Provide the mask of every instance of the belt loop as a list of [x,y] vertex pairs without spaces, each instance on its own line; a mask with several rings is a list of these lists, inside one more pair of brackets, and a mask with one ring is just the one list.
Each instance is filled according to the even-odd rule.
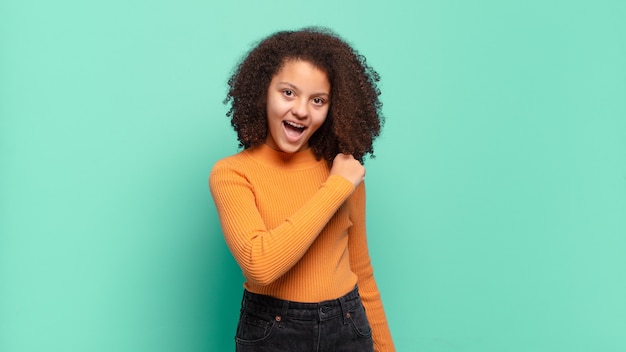
[[340,304],[341,310],[342,311],[343,325],[347,325],[348,321],[347,322],[347,317],[349,313],[347,309],[347,306],[345,301],[346,297],[344,296],[343,296],[338,299],[338,300]]

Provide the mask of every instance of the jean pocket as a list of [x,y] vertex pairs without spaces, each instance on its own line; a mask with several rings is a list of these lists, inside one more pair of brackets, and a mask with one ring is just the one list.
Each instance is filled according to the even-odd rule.
[[360,302],[358,305],[348,311],[347,318],[354,331],[358,337],[363,338],[370,338],[372,335],[372,331],[368,320],[366,314],[364,306]]
[[244,310],[240,316],[235,339],[237,343],[246,344],[254,344],[265,340],[270,337],[276,321],[274,316],[262,314],[247,310]]

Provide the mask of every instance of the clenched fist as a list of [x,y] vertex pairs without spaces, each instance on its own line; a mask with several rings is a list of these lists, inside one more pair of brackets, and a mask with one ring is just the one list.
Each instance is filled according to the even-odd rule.
[[363,165],[351,155],[340,153],[334,158],[330,172],[330,175],[338,175],[343,177],[347,179],[352,182],[355,187],[359,185],[363,181],[365,174],[365,169]]

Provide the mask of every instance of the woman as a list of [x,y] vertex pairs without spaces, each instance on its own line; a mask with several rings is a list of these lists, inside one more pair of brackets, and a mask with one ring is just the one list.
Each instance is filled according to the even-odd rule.
[[370,261],[365,230],[365,195],[363,158],[373,152],[373,140],[378,136],[383,121],[377,85],[378,75],[352,47],[328,30],[308,28],[300,31],[276,33],[264,39],[245,56],[228,82],[230,87],[226,102],[231,104],[228,115],[244,150],[217,162],[210,173],[210,186],[227,244],[246,278],[242,307],[235,340],[237,351],[371,351],[395,351]]

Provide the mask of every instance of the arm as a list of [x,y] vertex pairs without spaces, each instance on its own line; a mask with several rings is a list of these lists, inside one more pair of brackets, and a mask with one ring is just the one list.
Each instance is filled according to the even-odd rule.
[[357,274],[358,278],[357,282],[360,294],[372,329],[375,351],[378,352],[393,352],[395,349],[390,332],[383,307],[381,298],[373,274],[373,268],[369,257],[366,233],[365,204],[365,186],[362,182],[356,189],[350,201],[350,217],[353,225],[349,230],[349,248],[351,268]]
[[217,162],[210,175],[210,187],[227,244],[247,280],[259,285],[268,285],[280,277],[299,261],[330,219],[354,190],[353,184],[345,178],[338,175],[330,175],[315,194],[299,209],[294,209],[294,213],[273,229],[267,228],[256,206],[253,186],[244,174],[224,162]]

